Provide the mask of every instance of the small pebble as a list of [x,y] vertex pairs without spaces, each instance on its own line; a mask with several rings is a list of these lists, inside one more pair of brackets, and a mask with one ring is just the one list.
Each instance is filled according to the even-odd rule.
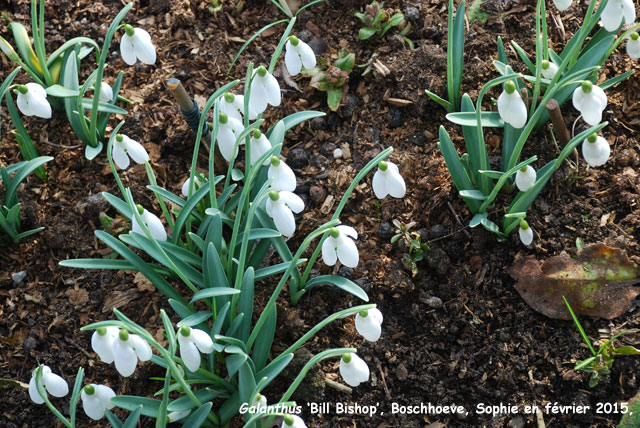
[[425,140],[425,136],[421,133],[413,133],[415,134],[411,134],[408,138],[408,141],[410,145],[417,146],[421,147],[424,146]]
[[408,371],[406,367],[405,367],[403,363],[401,363],[397,366],[396,371],[396,376],[399,380],[403,381],[407,379],[408,375]]
[[436,224],[429,229],[429,239],[436,239],[441,237],[445,235],[446,234],[446,230],[443,225],[437,224]]
[[343,157],[343,153],[341,149],[340,148],[336,148],[333,152],[333,156],[335,159],[339,159]]
[[297,38],[301,41],[305,43],[309,43],[310,39],[311,41],[311,36],[310,32],[306,30],[302,30],[297,34]]
[[404,119],[402,110],[398,108],[394,107],[392,107],[389,111],[388,116],[389,114],[389,128],[397,128],[403,125],[404,123]]
[[390,223],[385,221],[381,223],[378,229],[378,235],[381,239],[388,240],[392,238],[394,232],[393,227]]
[[349,279],[353,278],[353,273],[354,275],[353,269],[343,265],[339,268],[338,273],[339,275]]
[[25,351],[29,352],[35,349],[37,345],[37,341],[33,336],[29,336],[22,342],[22,347]]
[[337,114],[333,113],[327,116],[327,122],[329,129],[334,130],[339,126],[341,122],[339,117]]
[[483,264],[483,258],[477,255],[473,255],[469,260],[469,263],[472,270],[475,271],[479,269]]
[[307,152],[303,149],[299,148],[295,148],[288,153],[287,160],[287,164],[292,168],[297,169],[302,168],[308,164],[308,156]]
[[13,280],[14,285],[18,285],[26,278],[27,274],[27,272],[25,271],[19,271],[21,272],[13,273],[11,276],[12,282]]
[[323,130],[326,128],[327,122],[326,124],[326,119],[323,117],[317,117],[312,119],[310,123],[313,130]]
[[308,43],[309,47],[311,47],[316,56],[321,56],[327,51],[328,47],[328,45],[324,40],[320,39],[313,39]]
[[419,9],[413,6],[409,5],[404,8],[403,12],[406,20],[410,21],[413,23],[417,22],[420,16]]
[[322,203],[325,199],[327,195],[326,191],[323,187],[319,186],[311,186],[309,190],[309,194],[312,200],[316,202]]
[[435,309],[439,308],[443,306],[443,302],[440,298],[433,296],[426,299],[425,302],[428,306]]
[[509,421],[509,422],[507,426],[510,428],[524,428],[525,426],[525,422],[524,418],[520,415],[518,415]]

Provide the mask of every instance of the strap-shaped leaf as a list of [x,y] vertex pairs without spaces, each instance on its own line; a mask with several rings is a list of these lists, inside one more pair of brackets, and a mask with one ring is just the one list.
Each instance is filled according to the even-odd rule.
[[[447,114],[446,118],[453,123],[464,126],[477,126],[476,112],[457,112]],[[487,112],[483,111],[481,114],[481,123],[483,127],[504,127],[504,123],[501,118],[498,112]]]
[[222,296],[227,296],[241,293],[240,290],[232,288],[226,287],[213,287],[211,288],[207,288],[199,291],[194,294],[190,302],[190,303],[207,298]]
[[255,342],[252,355],[252,359],[257,371],[260,371],[265,366],[273,341],[277,319],[276,305],[272,305],[270,310]]
[[253,267],[249,267],[245,272],[243,276],[241,288],[241,295],[238,302],[238,313],[244,314],[244,318],[240,326],[240,330],[237,335],[239,339],[246,342],[249,337],[250,330],[253,313],[254,299],[254,292],[255,276]]
[[144,397],[126,395],[111,397],[111,402],[120,408],[131,411],[135,411],[140,406],[142,405],[141,414],[148,417],[156,418],[160,408],[161,401],[155,399]]
[[208,195],[210,190],[210,186],[203,186],[194,193],[191,196],[185,204],[177,218],[174,225],[172,240],[174,244],[177,244],[181,234],[183,228],[189,216],[192,215],[192,212],[201,199]]
[[59,262],[59,266],[84,269],[100,269],[123,270],[134,270],[135,268],[128,260],[94,259],[84,258],[86,259],[76,259],[64,260]]
[[[185,395],[170,402],[167,407],[167,412],[180,412],[190,410],[198,406],[192,400],[189,396]],[[194,393],[195,397],[201,402],[207,402],[211,401],[216,397],[217,393],[209,388],[205,388],[199,390]]]
[[182,425],[183,428],[200,427],[207,418],[208,414],[211,410],[213,403],[214,402],[210,401],[205,403],[201,406],[195,411],[187,418]]
[[370,300],[369,299],[366,293],[362,288],[352,281],[344,277],[333,275],[321,275],[310,280],[306,283],[305,288],[307,290],[320,285],[333,285],[353,295],[366,302]]

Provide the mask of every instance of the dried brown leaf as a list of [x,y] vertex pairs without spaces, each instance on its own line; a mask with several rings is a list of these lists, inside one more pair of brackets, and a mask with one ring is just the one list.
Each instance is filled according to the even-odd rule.
[[526,302],[535,310],[551,318],[562,319],[570,319],[570,315],[561,296],[565,296],[576,314],[608,319],[613,319],[630,310],[640,290],[632,285],[639,283],[639,269],[630,261],[622,250],[609,247],[601,243],[587,245],[573,258],[565,252],[541,262],[532,257],[519,261],[509,270],[509,274],[517,281],[515,287]]

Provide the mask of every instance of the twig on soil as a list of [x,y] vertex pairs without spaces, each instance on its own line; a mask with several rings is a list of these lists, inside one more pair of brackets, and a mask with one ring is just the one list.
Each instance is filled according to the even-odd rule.
[[76,149],[83,146],[81,144],[77,145],[72,145],[66,146],[68,145],[62,145],[53,143],[46,141],[41,141],[44,143],[48,145],[69,150]]
[[463,229],[462,228],[463,234],[464,232],[467,237],[470,237],[470,234],[466,229],[464,225],[461,221],[459,217],[453,207],[450,202],[447,202],[447,205],[450,210],[454,216],[454,217],[456,221]]
[[325,381],[326,385],[338,391],[343,393],[350,394],[352,393],[352,388],[349,387],[325,377]]
[[88,358],[93,359],[96,358],[89,353],[89,352],[79,345],[70,339],[65,337],[65,341],[70,344],[72,345],[84,354]]
[[376,367],[378,368],[384,388],[386,398],[391,401],[392,397],[387,386],[385,376],[380,362],[376,357]]

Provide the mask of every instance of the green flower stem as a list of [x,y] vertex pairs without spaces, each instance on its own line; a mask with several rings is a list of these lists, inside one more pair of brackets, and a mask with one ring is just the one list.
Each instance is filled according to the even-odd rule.
[[514,174],[520,169],[536,161],[538,156],[534,156],[517,165],[506,172],[500,177],[485,201],[483,202],[478,211],[478,213],[484,213],[493,202],[497,196],[502,187],[507,183],[510,177]]
[[[379,162],[387,158],[393,151],[393,147],[388,147],[371,160],[356,176],[344,194],[332,217],[332,220],[338,220],[341,213],[349,199],[355,188],[360,182],[371,170],[377,166]],[[301,282],[297,287],[304,287],[308,279],[311,270],[320,254],[322,244],[329,234],[325,234],[318,243],[318,245],[310,259],[302,277]],[[294,294],[298,293],[296,288]]]
[[[174,228],[174,222],[173,217],[171,213],[168,209],[165,202],[163,197],[157,192],[153,192],[159,204],[164,217],[166,219],[169,226],[172,231]],[[157,186],[157,181],[153,170],[149,162],[150,161],[145,161],[145,168],[149,182],[153,186]]]
[[47,394],[45,388],[41,384],[42,377],[42,373],[44,365],[42,363],[36,370],[35,376],[36,378],[36,387],[38,392],[45,402],[45,403],[50,410],[66,427],[71,428],[75,427],[55,408],[50,401]]
[[[546,24],[546,13],[544,0],[539,0],[536,9],[536,67],[535,74],[536,80],[534,86],[533,94],[530,107],[528,111],[535,111],[537,100],[540,93],[541,67],[544,54],[548,55],[548,48],[546,48],[547,43]],[[541,21],[545,22],[544,31],[541,29]]]
[[342,310],[342,311],[332,314],[316,325],[287,349],[280,353],[280,355],[271,361],[270,365],[275,364],[287,355],[294,352],[303,345],[319,331],[337,319],[341,319],[358,313],[364,310],[374,309],[377,305],[373,304],[366,304]]
[[287,269],[284,273],[257,321],[251,334],[246,344],[247,350],[250,351],[253,344],[274,305],[276,300],[284,287],[292,272],[297,267],[297,262],[308,247],[315,238],[323,234],[329,229],[339,224],[339,220],[331,220],[321,226],[306,237],[293,257]]
[[[217,99],[214,105],[212,132],[211,130],[211,137],[209,157],[208,161],[209,173],[208,179],[210,188],[209,194],[210,198],[210,206],[213,208],[218,208],[217,197],[215,186],[215,147],[219,130],[220,122],[219,118],[220,114],[219,109],[219,103]],[[190,175],[189,179],[192,179]]]
[[36,56],[42,70],[42,73],[46,83],[46,88],[54,84],[53,79],[47,67],[45,46],[44,25],[44,18],[45,0],[41,0],[38,9],[37,0],[33,0],[31,6],[32,30],[34,42],[34,47],[36,52]]

